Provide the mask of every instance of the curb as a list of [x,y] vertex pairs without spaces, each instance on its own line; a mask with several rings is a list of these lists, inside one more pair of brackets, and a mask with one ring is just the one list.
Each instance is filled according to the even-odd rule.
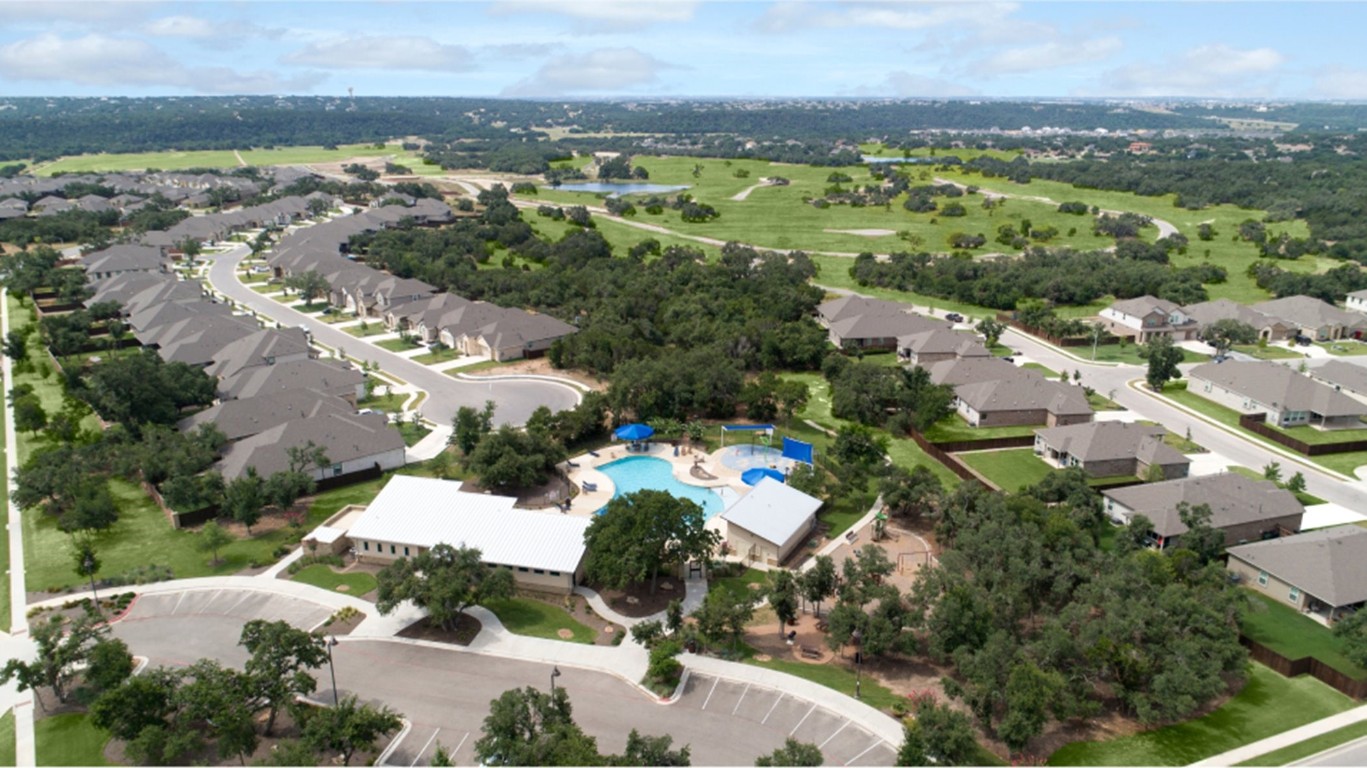
[[479,376],[461,373],[456,373],[454,378],[472,381],[528,380],[543,381],[564,385],[584,393],[592,391],[592,388],[579,382],[567,378],[536,374],[502,374]]

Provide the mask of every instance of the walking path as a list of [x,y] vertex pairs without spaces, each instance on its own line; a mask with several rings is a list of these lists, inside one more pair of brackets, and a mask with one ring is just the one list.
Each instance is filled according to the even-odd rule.
[[[8,658],[23,657],[25,646],[31,655],[34,651],[32,643],[22,644],[11,641],[27,637],[28,629],[27,615],[28,611],[24,563],[22,511],[6,493],[8,539],[10,563],[9,574],[11,609],[11,628],[4,644]],[[11,688],[4,699],[14,707],[15,721],[16,766],[30,766],[36,764],[32,691],[19,692]],[[12,485],[18,465],[17,439],[14,426],[14,416],[10,398],[4,396],[5,422],[5,466],[6,476]],[[10,328],[8,305],[8,291],[0,289],[0,333],[8,335]],[[0,365],[7,395],[13,381],[12,361],[6,355]]]
[[1350,725],[1367,720],[1367,706],[1361,706],[1308,724],[1200,761],[1191,766],[1230,766]]

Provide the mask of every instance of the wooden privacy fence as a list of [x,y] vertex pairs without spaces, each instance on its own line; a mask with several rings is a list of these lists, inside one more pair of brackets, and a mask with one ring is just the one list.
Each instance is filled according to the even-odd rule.
[[1350,697],[1360,700],[1367,697],[1367,679],[1355,679],[1333,668],[1315,657],[1303,657],[1293,660],[1270,649],[1260,643],[1241,634],[1240,642],[1249,649],[1252,659],[1269,667],[1285,677],[1295,677],[1306,673]]
[[[1000,312],[997,315],[997,320],[1017,330],[1045,341],[1055,346],[1064,347],[1075,347],[1092,346],[1093,340],[1089,337],[1059,337],[1046,334],[1039,329],[1025,325],[1008,313]],[[1099,340],[1099,344],[1109,344],[1117,341],[1120,338],[1108,333]]]
[[988,481],[959,460],[957,457],[927,440],[922,434],[913,430],[911,434],[912,439],[919,447],[961,479],[968,480],[976,480],[991,488],[997,487]]
[[1303,455],[1312,456],[1362,451],[1367,451],[1367,440],[1358,440],[1327,443],[1310,444],[1292,437],[1276,429],[1266,425],[1267,413],[1241,414],[1239,418],[1240,426]]
[[931,444],[945,452],[954,453],[968,451],[1034,447],[1036,437],[1032,434],[1011,437],[989,438],[969,440],[949,441],[936,441]]

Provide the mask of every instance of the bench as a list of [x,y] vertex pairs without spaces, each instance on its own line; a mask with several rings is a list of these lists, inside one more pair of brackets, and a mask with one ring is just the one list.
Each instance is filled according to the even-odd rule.
[[800,645],[799,648],[801,654],[804,658],[813,659],[817,659],[821,658],[823,654],[819,649],[804,645]]
[[856,531],[850,531],[845,534],[846,541],[852,543],[857,539],[858,535]]

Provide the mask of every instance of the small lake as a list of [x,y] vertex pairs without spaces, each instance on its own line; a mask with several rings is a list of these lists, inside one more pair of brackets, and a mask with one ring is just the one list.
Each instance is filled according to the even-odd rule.
[[935,164],[941,162],[943,158],[931,157],[886,157],[868,156],[862,156],[862,161],[866,163],[924,164]]
[[564,184],[559,188],[564,191],[599,193],[608,193],[614,195],[653,194],[662,194],[685,190],[690,187],[683,185],[668,185],[644,183],[610,182],[578,182]]

